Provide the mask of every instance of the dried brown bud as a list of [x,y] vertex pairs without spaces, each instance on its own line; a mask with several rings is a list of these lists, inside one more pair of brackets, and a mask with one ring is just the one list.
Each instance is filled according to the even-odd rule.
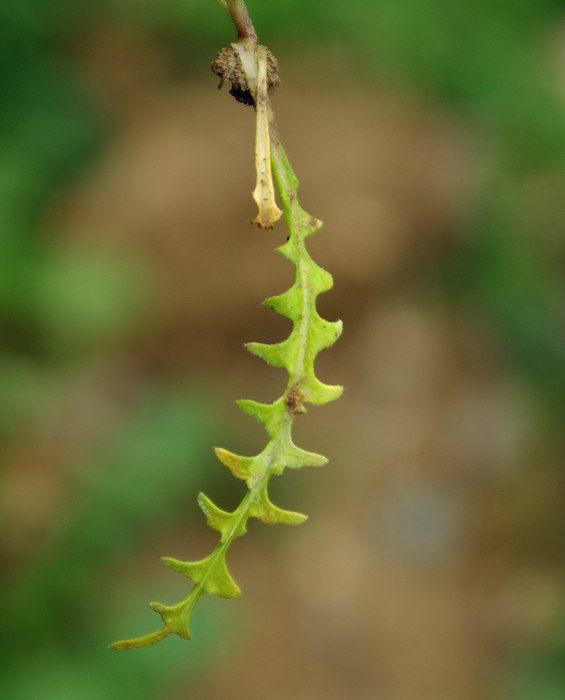
[[[231,83],[230,93],[237,101],[247,105],[255,105],[253,86],[249,85],[248,77],[242,63],[240,52],[242,44],[233,44],[220,50],[211,65],[212,72],[220,78],[219,88],[221,89],[227,80]],[[267,94],[272,95],[280,83],[278,63],[274,55],[265,47],[267,58]]]

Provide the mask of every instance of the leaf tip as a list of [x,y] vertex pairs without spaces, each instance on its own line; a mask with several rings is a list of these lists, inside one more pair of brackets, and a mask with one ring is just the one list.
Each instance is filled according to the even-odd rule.
[[250,458],[241,456],[231,452],[223,448],[215,447],[214,452],[219,461],[231,471],[236,478],[244,480],[249,476],[249,468],[252,460]]

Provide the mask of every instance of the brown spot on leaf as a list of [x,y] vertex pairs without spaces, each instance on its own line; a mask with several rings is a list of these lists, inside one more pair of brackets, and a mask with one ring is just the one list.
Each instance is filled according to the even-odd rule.
[[295,386],[294,386],[287,392],[285,400],[288,411],[294,416],[304,413],[306,410],[303,404],[305,399],[305,394]]

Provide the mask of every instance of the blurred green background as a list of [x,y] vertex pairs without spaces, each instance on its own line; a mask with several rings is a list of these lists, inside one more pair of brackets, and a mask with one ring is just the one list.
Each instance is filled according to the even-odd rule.
[[261,299],[286,289],[291,269],[271,252],[286,234],[252,229],[253,115],[218,92],[208,63],[234,36],[229,21],[212,0],[27,0],[0,0],[0,561],[2,568],[0,697],[11,700],[231,698],[398,700],[561,700],[565,695],[564,497],[565,341],[565,4],[560,0],[448,0],[248,1],[259,34],[280,60],[283,84],[275,99],[284,141],[303,183],[304,205],[327,224],[311,245],[315,258],[334,273],[337,288],[320,301],[325,316],[345,320],[345,336],[320,362],[321,376],[348,389],[338,404],[309,413],[297,427],[299,445],[328,454],[332,464],[321,472],[289,475],[274,487],[281,505],[308,512],[312,519],[300,530],[254,527],[229,556],[245,597],[235,602],[205,600],[195,615],[190,644],[173,638],[150,650],[118,655],[105,649],[110,640],[151,630],[156,622],[145,601],[178,599],[185,586],[157,561],[162,554],[195,559],[215,542],[197,509],[195,495],[203,489],[227,507],[236,503],[242,489],[210,456],[213,444],[252,454],[262,446],[262,432],[232,406],[235,398],[273,399],[285,378],[245,354],[242,342],[282,338],[287,326],[258,305]]

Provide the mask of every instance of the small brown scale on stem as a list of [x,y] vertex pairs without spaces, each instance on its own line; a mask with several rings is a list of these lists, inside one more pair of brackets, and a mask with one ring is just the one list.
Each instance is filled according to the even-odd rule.
[[288,410],[291,415],[296,416],[300,415],[306,412],[306,408],[304,407],[305,395],[302,391],[299,390],[297,386],[292,386],[285,395],[285,402]]

